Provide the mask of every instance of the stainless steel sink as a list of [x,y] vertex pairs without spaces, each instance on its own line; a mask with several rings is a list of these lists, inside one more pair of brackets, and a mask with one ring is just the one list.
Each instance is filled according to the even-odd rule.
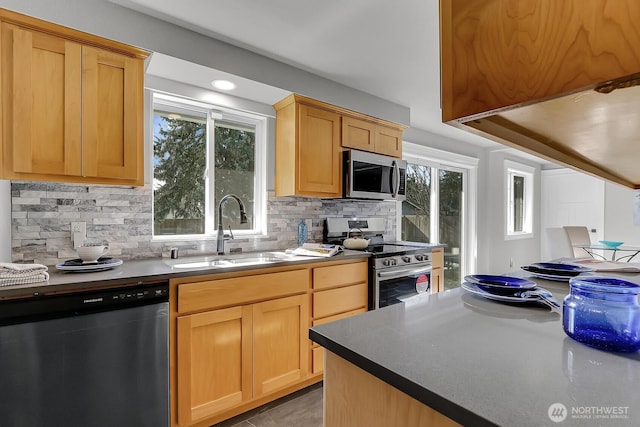
[[244,266],[250,266],[283,262],[300,261],[314,258],[312,257],[297,256],[281,251],[267,252],[238,254],[188,257],[168,260],[164,260],[165,264],[177,269],[186,269],[209,268],[215,269],[220,268],[230,268]]

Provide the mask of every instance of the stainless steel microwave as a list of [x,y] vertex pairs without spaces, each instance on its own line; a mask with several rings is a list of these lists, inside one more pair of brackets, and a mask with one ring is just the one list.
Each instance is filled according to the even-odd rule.
[[388,156],[356,150],[349,150],[344,152],[344,160],[343,169],[344,173],[343,186],[345,198],[371,199],[378,200],[406,200],[406,175],[407,161]]

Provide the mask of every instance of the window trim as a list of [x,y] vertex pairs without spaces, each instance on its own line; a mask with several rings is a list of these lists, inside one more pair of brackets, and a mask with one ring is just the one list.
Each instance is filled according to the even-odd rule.
[[[504,159],[504,178],[505,212],[505,240],[512,240],[529,238],[533,238],[534,208],[534,184],[535,168],[524,164]],[[515,205],[513,199],[513,178],[517,176],[524,178],[524,185],[523,232],[518,232],[514,231],[514,211]]]
[[[155,177],[153,169],[153,118],[157,104],[175,111],[189,112],[206,115],[207,134],[210,135],[216,120],[233,121],[245,123],[255,126],[254,198],[253,229],[232,230],[234,235],[240,237],[265,237],[267,232],[266,206],[267,202],[266,197],[267,147],[268,120],[266,116],[233,109],[159,92],[151,91],[150,127],[151,151],[151,182]],[[208,141],[207,148],[208,160],[206,181],[205,202],[208,207],[204,234],[180,235],[155,235],[152,223],[152,241],[215,240],[217,227],[217,207],[212,205],[210,201],[214,196],[214,188],[209,185],[210,176],[208,172],[214,168],[214,155],[210,155],[211,141]]]

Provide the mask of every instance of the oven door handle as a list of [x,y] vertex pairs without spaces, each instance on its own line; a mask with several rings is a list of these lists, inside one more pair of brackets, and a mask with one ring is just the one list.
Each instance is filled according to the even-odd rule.
[[429,266],[413,269],[407,269],[387,271],[381,271],[376,274],[380,278],[389,279],[393,279],[411,275],[418,274],[428,273],[432,271],[432,267],[430,264]]

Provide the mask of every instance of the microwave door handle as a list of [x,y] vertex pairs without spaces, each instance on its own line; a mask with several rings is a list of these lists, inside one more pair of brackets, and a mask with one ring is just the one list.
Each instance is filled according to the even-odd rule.
[[399,167],[398,163],[394,160],[392,162],[393,171],[391,179],[391,185],[393,189],[392,196],[394,198],[396,198],[399,192],[400,182],[400,174]]

